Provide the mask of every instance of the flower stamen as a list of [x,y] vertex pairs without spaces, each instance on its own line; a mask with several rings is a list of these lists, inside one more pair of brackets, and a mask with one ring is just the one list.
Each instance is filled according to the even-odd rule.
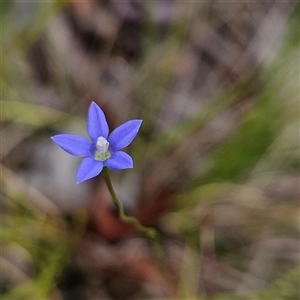
[[103,161],[111,157],[111,154],[108,149],[109,149],[109,143],[105,138],[101,136],[102,137],[98,137],[96,145],[96,151],[95,149],[94,159],[99,161]]

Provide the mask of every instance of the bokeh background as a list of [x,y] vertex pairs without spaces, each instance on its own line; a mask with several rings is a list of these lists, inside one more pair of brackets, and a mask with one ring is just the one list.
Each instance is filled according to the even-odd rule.
[[[12,1],[1,1],[1,226],[2,247],[1,256],[1,299],[109,300],[142,299],[254,299],[299,299],[299,28],[299,1],[138,1],[134,0],[36,1]],[[126,151],[134,158],[134,169],[111,173],[113,184],[129,215],[136,216],[144,225],[156,227],[160,234],[165,257],[163,266],[158,266],[150,241],[119,220],[101,176],[77,185],[74,175],[81,159],[69,155],[56,146],[50,138],[53,134],[66,133],[85,136],[86,114],[91,101],[95,101],[105,112],[111,129],[130,119],[144,119],[140,133]]]

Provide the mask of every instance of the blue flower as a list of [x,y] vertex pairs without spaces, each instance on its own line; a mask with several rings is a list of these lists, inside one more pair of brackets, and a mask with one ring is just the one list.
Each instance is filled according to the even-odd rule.
[[118,127],[109,134],[109,128],[104,114],[100,107],[93,101],[88,110],[87,131],[92,143],[86,139],[77,135],[61,134],[51,137],[53,141],[65,151],[70,154],[76,156],[87,156],[82,161],[76,173],[77,184],[96,176],[101,172],[104,166],[113,170],[119,170],[133,167],[133,161],[130,155],[120,150],[129,145],[133,140],[137,134],[143,120],[131,120],[126,122]]

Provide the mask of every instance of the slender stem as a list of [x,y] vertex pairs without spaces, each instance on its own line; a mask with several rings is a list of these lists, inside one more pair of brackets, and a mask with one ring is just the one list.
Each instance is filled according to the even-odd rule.
[[123,204],[122,203],[117,197],[111,182],[108,169],[105,166],[102,172],[103,173],[101,173],[105,181],[109,191],[112,197],[112,199],[117,208],[120,219],[127,223],[129,223],[136,229],[147,237],[151,239],[153,243],[153,248],[159,259],[160,263],[162,262],[163,254],[163,252],[160,243],[159,235],[156,229],[154,228],[144,226],[140,223],[138,219],[132,216],[126,216],[124,212]]

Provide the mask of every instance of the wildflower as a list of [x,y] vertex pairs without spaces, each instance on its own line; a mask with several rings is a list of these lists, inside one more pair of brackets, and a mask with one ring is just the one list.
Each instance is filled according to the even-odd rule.
[[52,140],[65,151],[70,154],[76,156],[85,156],[80,165],[77,171],[76,176],[77,184],[96,176],[101,172],[104,166],[113,170],[119,170],[133,167],[133,161],[130,155],[120,150],[129,145],[133,140],[137,134],[143,120],[131,120],[126,122],[113,130],[109,136],[109,128],[104,114],[100,107],[93,101],[88,110],[87,125],[87,132],[92,142],[80,136],[68,134],[61,134],[53,136]]

